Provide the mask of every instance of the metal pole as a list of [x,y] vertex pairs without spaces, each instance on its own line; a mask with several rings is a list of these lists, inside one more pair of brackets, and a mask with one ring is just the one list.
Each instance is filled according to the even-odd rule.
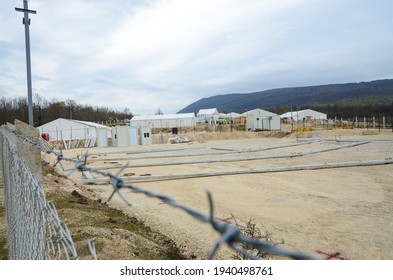
[[379,133],[381,131],[380,118],[380,114],[378,114],[378,127]]
[[[29,125],[33,126],[33,119],[32,100],[32,91],[31,70],[31,63],[30,46],[30,42],[29,27],[30,21],[27,10],[24,14],[25,35],[26,55],[27,78],[28,100],[28,113]],[[26,10],[28,9],[28,1],[24,0],[24,9]]]
[[30,46],[29,25],[30,25],[29,13],[37,14],[36,13],[36,11],[30,10],[28,8],[28,1],[24,0],[24,7],[23,9],[17,8],[15,8],[16,11],[23,12],[24,14],[23,23],[25,26],[25,37],[26,53],[26,57],[27,79],[28,101],[28,115],[29,125],[33,126],[33,116],[32,95],[32,90],[31,71],[31,67]]

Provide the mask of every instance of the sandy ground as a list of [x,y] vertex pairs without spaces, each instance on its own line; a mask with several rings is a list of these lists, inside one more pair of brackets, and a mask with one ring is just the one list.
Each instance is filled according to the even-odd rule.
[[[231,175],[151,182],[138,182],[137,186],[169,196],[182,203],[208,214],[207,189],[211,191],[215,204],[215,217],[232,223],[231,214],[243,220],[254,219],[261,228],[273,232],[273,239],[285,241],[284,248],[300,250],[315,255],[320,251],[349,259],[393,259],[393,164],[386,165],[256,174]],[[194,173],[269,167],[364,160],[381,160],[393,157],[393,132],[389,130],[333,130],[291,134],[287,136],[269,133],[243,133],[243,137],[237,134],[233,137],[228,134],[212,133],[208,136],[183,144],[157,144],[149,146],[94,148],[89,150],[91,166],[107,166],[111,164],[149,164],[154,166],[128,168],[120,175],[146,175]],[[175,209],[159,200],[126,190],[122,191],[133,206],[127,206],[116,194],[110,204],[144,221],[150,226],[173,239],[183,251],[198,258],[206,258],[218,236],[208,224],[204,224],[180,210]],[[85,185],[97,197],[107,200],[113,189],[109,184]],[[202,161],[212,159],[244,158],[254,156],[272,156],[283,155],[278,158],[207,163]],[[215,258],[221,259],[231,259],[234,253],[224,246]],[[297,157],[287,156],[306,152],[326,150],[331,148],[341,148]],[[74,157],[83,151],[79,150],[64,150],[65,157]],[[369,143],[353,147],[345,147],[351,143],[346,141],[370,141]],[[76,172],[71,175],[71,179],[81,182],[82,176]],[[171,162],[183,162],[177,165],[163,165]],[[116,174],[118,169],[105,170]],[[308,144],[302,140],[312,140]],[[304,143],[297,146],[285,146]],[[270,150],[265,149],[270,147],[277,147]]]

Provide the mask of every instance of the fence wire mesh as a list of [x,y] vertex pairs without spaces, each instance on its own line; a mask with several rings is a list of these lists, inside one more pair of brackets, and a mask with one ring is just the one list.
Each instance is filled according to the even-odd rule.
[[[41,175],[38,171],[36,159],[34,154],[29,148],[31,144],[30,140],[18,138],[15,135],[4,128],[0,128],[0,147],[1,159],[0,163],[1,171],[4,183],[4,204],[6,212],[8,255],[9,260],[77,259],[78,257],[72,238],[64,221],[59,218],[54,203],[46,200],[41,180]],[[94,251],[91,256],[95,255]]]
[[[10,238],[9,243],[18,248],[12,248],[13,252],[21,251],[20,255],[13,255],[12,258],[25,259],[58,259],[62,258],[71,259],[78,258],[71,236],[64,222],[60,220],[52,203],[47,203],[42,189],[42,185],[34,179],[34,175],[29,172],[22,159],[16,154],[14,146],[10,140],[10,133],[2,129],[1,145],[8,155],[3,158],[3,163],[13,161],[14,168],[3,168],[5,185],[8,189],[6,197],[7,214],[7,219],[9,223],[9,236],[18,236],[21,240],[14,240]],[[116,174],[87,166],[88,155],[87,153],[76,159],[64,157],[62,150],[58,151],[48,145],[41,138],[31,139],[25,137],[14,131],[15,136],[26,145],[33,146],[45,154],[53,154],[57,159],[55,165],[59,165],[67,177],[76,171],[87,171],[109,177],[113,191],[108,199],[108,203],[115,195],[119,195],[128,206],[132,205],[122,193],[123,189],[129,189],[136,193],[141,193],[149,197],[158,199],[173,207],[180,209],[200,221],[211,225],[213,229],[219,233],[220,237],[213,246],[207,258],[213,259],[222,244],[226,244],[236,252],[242,254],[249,259],[260,259],[242,248],[238,244],[248,244],[265,253],[271,255],[282,256],[294,259],[318,259],[314,256],[297,250],[289,250],[269,243],[264,240],[257,240],[242,234],[237,226],[214,219],[214,205],[211,193],[207,191],[207,199],[209,206],[209,213],[205,214],[181,203],[168,196],[161,194],[130,184],[126,184],[120,175],[127,165],[123,165]],[[87,246],[93,259],[97,258],[94,243],[94,239],[90,239]],[[74,167],[70,169],[65,169],[63,161],[71,162]],[[19,189],[14,193],[8,193],[13,188]],[[29,193],[29,196],[21,196],[22,193]],[[29,191],[18,190],[23,187]],[[12,208],[23,203],[19,208]],[[27,232],[34,231],[34,236]],[[23,200],[21,202],[13,202],[17,200]],[[31,220],[26,221],[28,216]],[[35,212],[26,214],[24,212]],[[27,250],[32,251],[27,254]]]

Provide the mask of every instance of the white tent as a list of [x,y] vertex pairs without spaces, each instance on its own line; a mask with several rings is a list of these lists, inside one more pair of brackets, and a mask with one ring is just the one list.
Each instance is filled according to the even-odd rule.
[[280,116],[274,113],[265,110],[259,109],[253,109],[255,110],[248,111],[242,114],[242,115],[247,117],[246,124],[246,129],[255,131],[256,130],[281,130],[281,121]]
[[234,112],[232,112],[226,115],[231,119],[237,118],[237,117],[241,116],[241,114]]
[[233,119],[242,115],[234,112],[232,112],[227,114],[223,113],[219,113],[219,116],[222,118]]
[[138,116],[134,116],[130,121],[130,127],[139,127],[162,128],[171,128],[186,127],[190,127],[195,126],[195,117],[194,113],[186,113],[182,114],[172,114],[156,115]]
[[311,120],[325,120],[327,119],[327,115],[323,113],[319,112],[310,109],[306,109],[304,110],[289,112],[285,113],[281,115],[281,118],[286,118],[290,120],[292,119],[292,120],[296,122],[299,121],[306,121],[304,122]]
[[220,116],[218,110],[215,108],[212,108],[208,109],[200,109],[198,113],[197,112],[197,117],[198,121],[203,121],[207,122],[211,124],[214,124],[216,119],[217,120]]
[[277,114],[264,110],[260,109],[255,109],[243,113],[243,114],[240,115],[248,117],[250,116],[259,117],[273,116],[277,116]]
[[50,141],[64,140],[69,141],[67,140],[86,139],[97,138],[97,129],[107,129],[107,137],[111,137],[111,128],[106,126],[90,122],[59,118],[55,120],[38,127],[36,128],[42,133],[48,133]]
[[219,114],[217,109],[215,108],[211,108],[209,109],[200,109],[198,113],[197,112],[197,117],[209,117],[214,115],[218,115]]

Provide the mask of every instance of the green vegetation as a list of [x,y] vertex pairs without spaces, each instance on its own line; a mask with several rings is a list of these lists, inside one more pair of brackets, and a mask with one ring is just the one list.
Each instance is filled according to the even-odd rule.
[[[340,103],[334,104],[310,104],[305,107],[301,106],[299,110],[305,109],[305,108],[314,110],[328,114],[328,118],[344,118],[367,117],[373,117],[384,116],[390,118],[393,114],[393,101],[390,103],[377,103],[378,99],[370,98],[364,99],[355,100],[352,102],[348,102],[344,101]],[[279,114],[282,114],[289,111],[287,106],[280,107],[268,108],[266,110]],[[296,108],[292,108],[292,110],[296,111]]]

